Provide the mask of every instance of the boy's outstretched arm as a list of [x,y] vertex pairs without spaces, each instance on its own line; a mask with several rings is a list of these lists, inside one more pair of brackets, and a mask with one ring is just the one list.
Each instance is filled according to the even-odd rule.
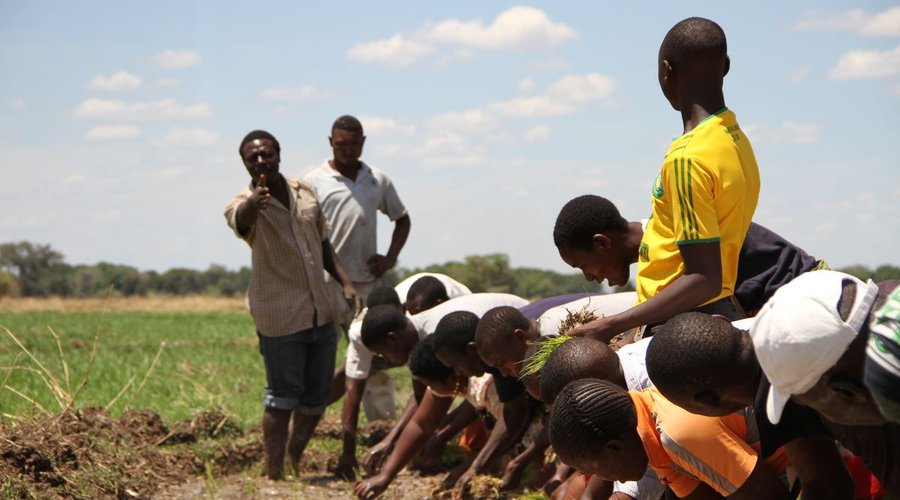
[[676,279],[672,284],[646,301],[621,313],[593,321],[573,330],[572,335],[592,337],[603,342],[608,342],[616,335],[635,327],[664,322],[678,314],[694,309],[721,293],[722,277],[721,251],[719,241],[712,242],[680,245],[679,248],[685,264],[684,274]]

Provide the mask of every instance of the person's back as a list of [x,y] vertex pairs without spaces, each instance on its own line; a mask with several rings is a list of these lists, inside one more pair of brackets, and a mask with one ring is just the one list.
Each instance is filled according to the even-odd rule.
[[739,126],[734,113],[725,106],[721,83],[730,66],[724,31],[714,22],[700,18],[689,18],[675,25],[666,36],[660,49],[660,84],[664,94],[675,109],[681,113],[685,132],[672,142],[651,192],[652,215],[641,242],[638,265],[637,292],[641,302],[646,301],[692,271],[691,265],[696,263],[686,251],[706,245],[712,254],[718,253],[722,270],[712,269],[710,280],[717,277],[721,282],[721,288],[712,283],[696,307],[729,297],[734,293],[739,253],[757,204],[760,186],[759,171],[751,144]]
[[684,262],[679,246],[714,241],[719,241],[723,270],[721,291],[712,301],[732,295],[737,277],[738,257],[757,203],[760,184],[758,168],[750,143],[737,124],[734,113],[726,109],[710,117],[693,130],[672,142],[663,167],[652,188],[652,214],[640,248],[637,289],[640,300],[646,300],[668,285],[684,272]]

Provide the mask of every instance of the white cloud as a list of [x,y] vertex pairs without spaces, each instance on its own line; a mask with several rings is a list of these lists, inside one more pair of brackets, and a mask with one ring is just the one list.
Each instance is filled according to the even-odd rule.
[[882,52],[875,50],[859,50],[848,52],[841,57],[835,66],[829,72],[828,77],[835,80],[854,79],[879,78],[892,76],[900,74],[900,45],[893,49]]
[[489,105],[489,109],[500,114],[511,116],[553,116],[573,113],[579,109],[581,105],[592,102],[601,102],[612,105],[616,84],[612,78],[598,73],[591,73],[586,75],[566,75],[549,85],[544,92],[533,96],[519,97]]
[[298,87],[283,87],[266,89],[261,93],[262,98],[266,100],[288,102],[298,102],[317,98],[326,97],[326,93],[318,90],[313,85],[305,85]]
[[84,138],[90,141],[104,141],[124,139],[132,139],[141,136],[141,130],[139,127],[127,125],[113,125],[111,126],[97,126],[88,131]]
[[549,93],[557,97],[574,103],[578,103],[594,101],[608,101],[612,96],[615,90],[616,85],[613,79],[604,75],[595,73],[584,75],[568,75],[564,76],[552,84],[548,89]]
[[499,14],[490,25],[486,25],[479,19],[467,21],[452,19],[430,22],[411,32],[397,33],[388,38],[354,45],[347,53],[347,60],[375,64],[396,68],[404,68],[436,52],[439,46],[448,46],[451,53],[430,59],[440,67],[454,61],[471,59],[475,54],[472,49],[505,50],[540,50],[577,38],[578,33],[566,24],[553,22],[542,10],[531,7],[513,7]]
[[517,87],[520,91],[529,92],[535,89],[536,85],[533,79],[529,78],[524,78],[517,83]]
[[896,83],[898,84],[895,84],[890,88],[889,93],[890,95],[896,97],[900,97],[900,83]]
[[880,36],[895,37],[900,36],[900,6],[895,6],[875,15],[861,30],[861,34],[872,36]]
[[191,50],[180,50],[168,49],[153,56],[154,61],[160,66],[170,69],[183,69],[198,65],[202,62],[202,58],[198,52]]
[[397,34],[388,39],[354,45],[347,53],[347,58],[352,61],[382,65],[395,68],[403,68],[434,52],[434,47],[427,44],[411,40],[401,34]]
[[28,105],[27,101],[23,98],[16,98],[12,100],[11,105],[12,108],[17,110],[21,110],[25,109],[29,106]]
[[121,70],[109,76],[94,76],[89,86],[90,89],[105,91],[117,91],[132,90],[141,86],[142,82],[141,78],[124,70]]
[[202,147],[212,145],[219,139],[219,133],[200,128],[181,128],[175,127],[170,129],[164,134],[154,140],[154,145],[162,147]]
[[358,118],[363,126],[363,129],[366,135],[380,135],[385,134],[410,136],[416,132],[416,128],[414,124],[397,120],[389,117],[369,116],[359,116]]
[[180,85],[180,80],[175,78],[159,78],[156,82],[156,86],[166,88],[171,88],[176,87]]
[[541,116],[553,116],[567,114],[574,112],[575,108],[568,103],[564,102],[556,101],[546,96],[534,96],[530,97],[515,98],[505,101],[497,102],[490,105],[489,109],[500,114],[510,116],[528,117]]
[[539,125],[534,127],[527,130],[523,135],[523,139],[528,142],[537,142],[545,140],[551,136],[552,130],[549,126],[545,125]]
[[484,49],[516,49],[523,50],[543,48],[549,45],[557,45],[576,38],[578,34],[574,29],[563,23],[553,23],[542,10],[531,7],[513,7],[499,14],[491,25],[485,26],[481,20],[463,21],[455,19],[444,20],[424,29],[426,39],[439,43],[454,44]]
[[807,65],[799,68],[794,71],[790,76],[790,80],[795,83],[797,83],[807,78],[811,72],[811,67]]
[[498,125],[497,120],[487,113],[481,110],[471,110],[463,112],[450,112],[437,115],[429,119],[427,123],[428,128],[433,130],[448,131],[455,131],[465,133],[495,129]]
[[568,60],[559,58],[550,59],[537,61],[531,64],[531,67],[535,70],[539,71],[554,72],[568,71],[570,69],[571,65]]
[[841,31],[852,31],[860,35],[869,36],[894,37],[900,36],[900,6],[894,6],[876,14],[871,14],[861,9],[856,9],[834,14],[820,13],[811,13],[795,23],[794,28],[798,30]]
[[810,123],[798,123],[790,121],[785,121],[776,128],[772,129],[760,124],[751,124],[740,127],[754,144],[770,144],[774,143],[787,144],[813,144],[819,142],[821,131],[821,126]]
[[120,100],[114,100],[95,98],[90,98],[79,105],[74,111],[74,115],[79,118],[94,119],[108,119],[136,121],[186,120],[212,117],[212,111],[209,103],[202,103],[191,106],[182,105],[173,99],[168,98],[157,101],[128,103]]

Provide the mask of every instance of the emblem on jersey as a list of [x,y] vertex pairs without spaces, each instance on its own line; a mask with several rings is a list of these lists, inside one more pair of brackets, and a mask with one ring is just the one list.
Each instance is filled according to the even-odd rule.
[[658,199],[664,195],[664,191],[661,179],[661,171],[654,182],[651,192],[653,196]]
[[639,256],[641,261],[649,261],[649,247],[646,243],[642,241],[639,246]]

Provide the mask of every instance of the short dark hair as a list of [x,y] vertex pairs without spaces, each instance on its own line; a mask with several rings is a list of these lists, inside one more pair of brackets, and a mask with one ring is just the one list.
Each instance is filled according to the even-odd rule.
[[476,329],[479,323],[479,319],[477,315],[468,311],[454,311],[444,316],[438,323],[432,336],[434,340],[434,348],[436,352],[444,349],[448,349],[453,352],[465,352],[468,343],[474,341]]
[[716,22],[700,17],[690,17],[675,24],[667,33],[661,45],[660,52],[661,57],[668,60],[674,65],[695,65],[724,60],[727,53],[727,40],[723,29]]
[[542,369],[540,377],[540,392],[542,400],[547,404],[551,404],[558,396],[561,390],[568,384],[573,381],[585,378],[594,378],[602,380],[611,380],[617,374],[620,363],[617,355],[606,343],[587,337],[573,337],[558,347],[548,358]]
[[366,301],[367,308],[371,308],[380,305],[392,305],[400,308],[402,304],[398,295],[394,288],[387,286],[379,286],[370,293]]
[[563,461],[572,457],[597,457],[606,443],[621,436],[629,431],[634,432],[637,425],[637,413],[633,402],[627,391],[608,381],[588,378],[574,381],[566,385],[562,390],[553,405],[549,425],[549,438],[553,448]]
[[337,129],[353,132],[357,132],[362,135],[363,133],[363,128],[361,122],[356,117],[349,115],[342,115],[336,119],[332,126],[332,132]]
[[418,298],[423,309],[424,310],[430,309],[436,305],[449,299],[445,285],[437,278],[433,276],[422,276],[412,283],[407,292],[406,301],[408,302]]
[[529,330],[531,323],[517,308],[509,306],[500,306],[491,309],[484,314],[478,324],[475,334],[475,339],[476,345],[482,348],[488,345],[495,345],[506,341],[512,339],[514,330],[518,329]]
[[271,141],[276,150],[276,152],[280,153],[280,145],[277,139],[270,133],[266,131],[262,130],[255,130],[248,133],[243,139],[240,144],[239,149],[239,154],[243,159],[243,146],[247,143],[259,139],[266,139]]
[[409,363],[409,368],[412,375],[421,378],[434,381],[443,382],[447,380],[453,372],[452,369],[442,364],[435,355],[434,338],[432,334],[416,344],[411,353]]
[[388,333],[401,330],[405,328],[407,319],[404,313],[396,307],[389,305],[378,305],[368,310],[363,320],[361,330],[361,336],[363,344],[370,349],[381,344],[386,340]]
[[756,376],[756,363],[742,363],[743,343],[749,341],[747,337],[736,329],[726,320],[698,312],[685,312],[674,317],[656,329],[646,353],[646,365],[648,376],[662,394],[674,402],[690,400],[699,392],[709,392],[722,393],[723,389],[739,384],[748,376]]
[[566,203],[559,212],[554,226],[553,235],[554,243],[558,249],[565,248],[583,250],[587,250],[592,248],[593,235],[612,232],[628,232],[628,221],[621,216],[616,206],[606,198],[594,195],[584,195],[575,198]]

